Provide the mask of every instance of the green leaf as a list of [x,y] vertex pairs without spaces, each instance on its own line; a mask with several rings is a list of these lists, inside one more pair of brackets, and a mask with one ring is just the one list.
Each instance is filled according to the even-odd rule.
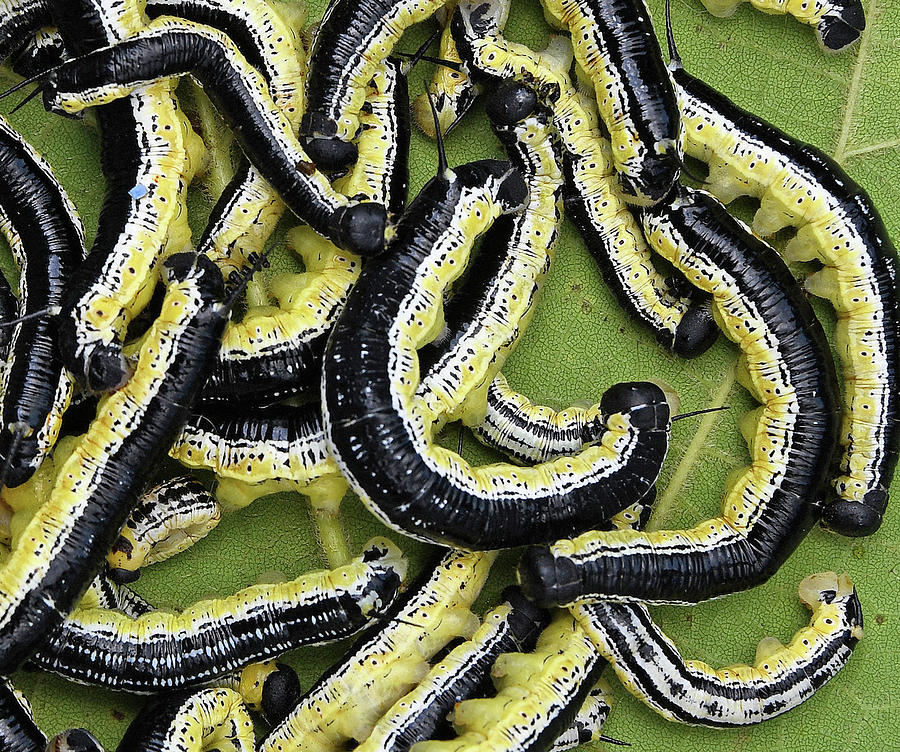
[[[900,515],[894,507],[876,537],[849,541],[816,529],[770,582],[756,590],[691,608],[660,608],[653,610],[686,656],[718,665],[752,661],[757,641],[770,634],[787,640],[808,618],[796,597],[796,585],[810,572],[848,571],[858,586],[866,620],[865,635],[847,668],[806,705],[763,725],[736,731],[713,731],[668,724],[621,689],[610,674],[617,701],[606,730],[642,752],[787,750],[817,752],[896,749],[900,654],[895,646],[900,607],[897,561]],[[743,4],[733,19],[713,19],[696,0],[674,0],[675,34],[687,69],[783,129],[828,151],[869,191],[895,240],[900,240],[900,66],[900,2],[864,0],[868,25],[860,44],[839,56],[821,53],[811,29],[783,16],[766,16]],[[676,424],[654,525],[686,526],[718,511],[727,474],[748,459],[735,422],[754,403],[734,381],[735,348],[722,340],[700,359],[684,362],[662,351],[649,334],[636,329],[620,312],[571,226],[567,223],[539,311],[506,369],[512,384],[535,399],[562,406],[575,400],[594,400],[613,382],[652,377],[666,380],[679,391],[685,411],[726,404],[731,410]],[[259,501],[225,519],[214,533],[174,560],[149,569],[137,584],[140,592],[161,606],[180,606],[204,596],[228,594],[275,570],[289,577],[323,565],[303,498],[284,494]],[[14,124],[50,159],[81,210],[89,236],[93,235],[102,194],[95,130],[88,125],[47,116],[35,101],[11,118]],[[38,722],[50,735],[75,724],[91,728],[112,750],[141,700],[100,690],[80,688],[50,676],[19,672],[13,680],[32,700]],[[477,111],[453,133],[447,144],[451,164],[499,153]],[[548,31],[536,0],[516,1],[507,34],[537,47],[545,43]],[[383,527],[354,499],[348,497],[341,512],[354,550]],[[306,686],[341,652],[341,646],[300,650],[290,657]],[[435,172],[435,146],[416,132],[411,157],[414,191]],[[511,580],[515,554],[506,554],[499,559],[484,604]],[[199,227],[209,203],[195,196],[193,227]],[[402,42],[403,49],[414,49],[426,33],[416,28]],[[467,439],[464,451],[470,459],[488,458],[489,454]],[[410,81],[413,97],[430,71],[423,64]],[[833,330],[834,314],[827,305],[816,306],[828,331]],[[651,9],[662,32],[662,0],[651,0]],[[390,533],[405,549],[421,554],[423,547]],[[325,0],[315,0],[309,17],[320,17]],[[2,270],[12,271],[7,257]]]

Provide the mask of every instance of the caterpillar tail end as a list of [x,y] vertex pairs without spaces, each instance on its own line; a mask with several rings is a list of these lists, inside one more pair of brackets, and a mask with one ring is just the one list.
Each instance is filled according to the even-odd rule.
[[839,499],[829,504],[823,512],[821,522],[826,529],[848,537],[864,537],[874,534],[881,526],[883,519],[883,512],[889,499],[886,489],[872,489],[866,494],[862,501]]
[[841,52],[858,40],[865,28],[866,23],[864,11],[860,0],[848,0],[847,4],[824,16],[817,24],[816,31],[821,47],[828,52]]

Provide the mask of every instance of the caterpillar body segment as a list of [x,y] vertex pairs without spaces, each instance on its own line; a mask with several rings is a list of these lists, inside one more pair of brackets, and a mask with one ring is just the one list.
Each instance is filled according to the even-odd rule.
[[71,400],[73,384],[57,354],[56,329],[52,314],[57,312],[64,294],[63,287],[84,255],[83,226],[74,206],[48,164],[4,119],[0,118],[0,231],[8,241],[20,271],[18,317],[31,317],[18,323],[3,336],[9,337],[2,381],[2,428],[0,432],[0,483],[16,487],[28,480],[50,451],[58,438],[63,413]]
[[213,469],[219,476],[251,483],[259,483],[274,479],[283,479],[308,484],[327,476],[339,476],[338,468],[328,451],[322,424],[320,403],[316,402],[299,407],[278,405],[242,411],[235,409],[198,413],[192,417],[170,451],[170,455],[190,467]]
[[[427,90],[431,95],[437,115],[440,131],[445,137],[469,110],[482,92],[482,86],[471,79],[463,68],[450,26],[450,22],[457,2],[449,2],[436,15],[442,27],[439,45],[438,59],[459,65],[459,69],[443,65],[438,65]],[[427,94],[423,93],[414,100],[412,106],[413,115],[416,123],[426,136],[435,140],[436,132]],[[502,29],[505,25],[510,5],[509,0],[503,0],[498,9],[498,25]]]
[[708,301],[673,287],[652,263],[650,249],[643,238],[639,224],[619,194],[609,144],[601,135],[597,116],[592,107],[571,83],[569,72],[572,55],[569,41],[558,36],[544,52],[536,53],[524,46],[507,41],[499,33],[493,20],[488,15],[474,15],[469,5],[461,4],[450,23],[462,56],[470,67],[484,75],[508,79],[533,88],[541,101],[553,112],[554,122],[564,147],[565,196],[566,208],[610,288],[625,311],[634,319],[650,329],[661,344],[682,357],[694,357],[706,351],[716,339],[717,331],[710,312]]
[[695,284],[711,293],[725,333],[739,344],[745,357],[754,395],[762,403],[751,447],[752,465],[736,477],[724,496],[721,514],[688,530],[592,532],[542,548],[529,549],[518,566],[518,577],[526,594],[545,604],[565,604],[599,598],[616,600],[690,604],[745,589],[765,581],[791,553],[819,517],[837,439],[836,380],[825,337],[809,305],[776,252],[753,235],[708,194],[683,188],[670,207],[660,206],[645,212],[643,221],[650,243]]
[[560,734],[549,749],[549,752],[563,752],[591,742],[603,741],[613,743],[622,744],[601,733],[611,709],[611,699],[605,683],[602,679],[588,694],[570,726]]
[[498,693],[495,697],[470,699],[457,704],[453,716],[453,722],[459,736],[453,740],[421,742],[413,746],[412,752],[500,752],[550,749],[557,738],[570,727],[584,701],[606,664],[599,656],[585,632],[569,614],[561,611],[541,634],[533,653],[505,653],[497,659],[491,674]]
[[766,237],[789,225],[799,229],[784,251],[789,260],[819,260],[826,268],[805,280],[807,290],[832,302],[837,313],[837,347],[845,382],[845,408],[840,434],[842,453],[833,485],[838,498],[826,506],[822,523],[843,535],[869,535],[879,528],[889,498],[888,492],[900,452],[900,386],[895,365],[900,357],[900,292],[897,254],[879,214],[868,195],[834,160],[817,148],[786,135],[772,125],[741,108],[684,70],[675,52],[673,70],[684,115],[687,154],[710,164],[707,188],[725,202],[746,193],[761,200],[752,225],[755,234]]
[[135,373],[127,385],[106,399],[76,449],[63,464],[52,492],[29,521],[0,572],[0,671],[7,672],[22,662],[43,638],[70,612],[95,575],[137,499],[137,495],[167,448],[177,435],[202,384],[203,373],[214,356],[230,308],[225,303],[221,274],[207,258],[190,254],[174,254],[164,264],[169,283],[162,311],[142,343]]
[[160,750],[177,750],[187,752],[198,752],[202,749],[232,750],[236,752],[255,752],[255,738],[252,720],[240,695],[229,688],[209,688],[196,691],[181,691],[151,700],[130,724],[117,748],[117,752],[156,752]]
[[310,55],[310,73],[307,86],[307,108],[300,128],[304,145],[314,162],[322,169],[338,169],[353,164],[359,151],[352,143],[360,127],[359,112],[363,104],[366,86],[407,28],[428,18],[445,5],[446,0],[378,0],[360,5],[356,0],[335,0],[328,7],[315,35]]
[[482,625],[469,640],[460,644],[434,665],[418,686],[395,703],[375,726],[368,738],[356,748],[361,752],[407,752],[413,744],[431,737],[444,719],[457,703],[473,696],[487,677],[498,655],[502,653],[527,651],[533,647],[539,633],[549,622],[548,614],[525,599],[517,589],[509,588],[503,595],[505,602],[487,614]]
[[[204,389],[204,400],[219,401],[236,397],[270,402],[281,397],[318,390],[325,341],[360,271],[361,262],[358,256],[340,249],[308,228],[299,227],[289,232],[286,241],[303,259],[305,271],[302,275],[286,275],[274,281],[270,290],[278,297],[279,309],[251,309],[241,322],[232,322],[226,330],[219,359]],[[359,158],[348,174],[334,183],[337,189],[355,199],[383,204],[392,218],[401,213],[407,198],[409,129],[407,84],[398,63],[388,58],[373,78],[368,97],[360,113],[363,129],[358,140]]]
[[[769,14],[791,15],[799,21],[815,27],[818,40],[824,50],[830,52],[842,51],[856,41],[865,29],[865,13],[860,0],[746,0],[756,9]],[[726,17],[733,15],[743,0],[701,0],[708,11],[715,16]]]
[[30,706],[24,696],[14,688],[10,682],[5,678],[0,681],[0,747],[6,752],[44,752],[47,745],[47,738],[34,722]]
[[148,81],[189,74],[200,80],[214,105],[235,128],[244,153],[291,210],[301,219],[341,247],[367,256],[382,252],[387,221],[384,207],[371,203],[354,203],[335,191],[311,161],[298,142],[288,119],[273,103],[264,77],[246,61],[226,33],[193,22],[162,16],[123,42],[71,61],[49,73],[45,80],[44,101],[48,109],[71,113],[125,96]]
[[445,328],[440,337],[420,352],[420,368],[423,374],[416,395],[439,420],[450,421],[461,418],[468,423],[481,421],[484,409],[484,394],[493,378],[517,343],[519,335],[528,325],[553,258],[562,218],[562,155],[547,112],[536,112],[518,123],[508,125],[492,122],[492,128],[505,147],[513,165],[525,179],[528,190],[528,200],[521,213],[500,217],[485,234],[479,254],[472,263],[465,283],[444,307]]
[[574,407],[559,411],[542,405],[535,405],[526,397],[510,388],[504,375],[500,373],[492,381],[487,393],[487,411],[481,423],[472,429],[477,439],[486,445],[503,452],[522,464],[545,462],[558,457],[577,453],[587,444],[601,437],[603,421],[599,403],[587,408]]
[[124,585],[119,584],[111,579],[106,574],[102,573],[92,581],[90,586],[78,604],[78,610],[86,610],[95,608],[119,611],[129,617],[136,618],[152,610],[153,606]]
[[42,27],[31,36],[24,45],[19,47],[12,55],[10,59],[10,66],[16,74],[26,78],[39,75],[63,61],[67,55],[62,37],[58,30],[54,27]]
[[643,206],[653,206],[664,199],[678,180],[681,157],[681,126],[677,99],[650,18],[649,12],[643,0],[542,0],[546,18],[551,24],[570,32],[576,60],[592,81],[599,112],[612,141],[611,154],[622,195],[628,202]]
[[229,597],[199,602],[179,613],[155,610],[133,618],[113,610],[93,609],[73,613],[41,646],[31,660],[36,666],[76,681],[140,694],[197,686],[300,646],[340,640],[360,630],[374,614],[381,613],[395,597],[406,570],[406,562],[399,550],[385,539],[373,539],[359,557],[336,570],[308,573],[286,583],[250,586]]
[[855,589],[848,576],[831,572],[809,576],[799,585],[800,598],[811,612],[810,623],[795,634],[789,645],[783,645],[775,638],[766,638],[759,643],[754,666],[737,665],[716,669],[700,661],[685,660],[672,642],[653,621],[643,605],[602,602],[572,606],[570,610],[629,691],[669,720],[711,727],[733,727],[758,723],[786,712],[807,700],[845,665],[862,633],[862,613]]
[[428,670],[427,661],[455,637],[471,638],[478,628],[478,619],[469,611],[486,580],[495,554],[449,551],[433,566],[426,567],[420,575],[382,616],[382,620],[361,636],[347,654],[308,690],[285,720],[270,732],[260,745],[259,752],[277,752],[343,749],[349,739],[365,740],[385,712],[424,677]]
[[[567,529],[587,529],[644,495],[653,483],[667,448],[669,410],[662,390],[649,383],[629,383],[610,388],[604,399],[609,417],[604,441],[574,458],[564,458],[537,468],[517,468],[501,465],[473,468],[456,454],[433,445],[428,426],[432,413],[414,394],[418,386],[417,347],[432,339],[439,326],[439,305],[444,289],[462,270],[476,236],[499,214],[517,207],[525,200],[525,183],[507,164],[486,160],[446,170],[428,184],[404,213],[385,259],[365,268],[328,343],[323,371],[323,415],[329,449],[353,489],[382,521],[412,537],[479,550],[515,546],[536,538],[558,538]],[[367,451],[370,446],[383,447],[381,453]]]
[[[107,190],[93,247],[66,286],[59,323],[59,349],[63,361],[76,380],[92,391],[105,392],[122,385],[130,375],[131,368],[121,349],[128,321],[145,305],[156,282],[158,259],[166,247],[181,252],[187,239],[184,206],[185,175],[191,174],[199,145],[167,82],[136,88],[127,99],[100,108],[97,113],[102,136],[101,159]],[[115,6],[96,0],[50,0],[51,18],[60,31],[67,50],[76,56],[121,40],[144,26],[138,3],[123,3]]]
[[187,549],[217,526],[221,518],[221,510],[214,496],[198,481],[188,476],[181,476],[159,484],[143,494],[140,501],[131,513],[107,556],[108,575],[119,584],[132,582],[138,578],[141,568],[167,559]]

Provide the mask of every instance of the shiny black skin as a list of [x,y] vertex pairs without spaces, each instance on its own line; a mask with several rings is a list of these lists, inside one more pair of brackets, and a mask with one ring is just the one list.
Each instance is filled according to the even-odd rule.
[[210,409],[205,406],[188,420],[187,427],[216,435],[218,445],[241,444],[245,442],[264,443],[272,442],[289,443],[303,442],[311,436],[323,432],[320,402],[311,402],[302,406],[278,405],[259,407],[243,407],[239,405],[225,405]]
[[693,297],[698,298],[685,313],[673,334],[669,329],[656,326],[655,320],[649,317],[636,303],[622,283],[620,272],[612,261],[607,250],[606,231],[593,223],[584,198],[574,187],[572,157],[567,153],[564,160],[565,186],[565,199],[567,214],[574,224],[599,268],[606,284],[615,296],[619,304],[631,319],[648,328],[654,335],[657,341],[667,349],[684,358],[697,357],[709,349],[718,337],[718,329],[713,319],[709,297],[694,291]]
[[22,0],[19,4],[10,9],[11,13],[0,17],[0,60],[4,60],[20,48],[27,44],[39,29],[50,24],[51,20],[50,12],[47,0]]
[[749,588],[766,581],[796,548],[816,522],[828,489],[828,479],[837,444],[839,423],[838,388],[828,343],[811,307],[779,255],[771,247],[751,235],[720,203],[700,191],[682,192],[682,200],[676,209],[664,204],[645,211],[645,223],[659,217],[674,224],[687,243],[738,283],[742,293],[765,319],[777,345],[777,359],[795,387],[799,408],[784,474],[772,479],[771,492],[757,521],[747,535],[707,551],[655,552],[651,554],[625,551],[578,562],[565,556],[555,557],[547,547],[528,548],[518,566],[519,581],[526,595],[544,605],[569,603],[583,596],[618,596],[647,601],[697,602]]
[[648,153],[643,159],[640,174],[636,180],[619,173],[619,181],[626,199],[641,193],[655,203],[664,199],[678,179],[680,168],[676,154],[654,154],[653,145],[667,139],[677,144],[680,125],[680,113],[675,94],[647,8],[643,0],[581,0],[580,5],[583,15],[591,18],[597,30],[596,42],[604,57],[613,62],[620,77],[619,88],[624,95],[624,111],[642,143],[648,145]]
[[312,159],[323,169],[333,170],[348,166],[357,159],[356,145],[336,138],[337,124],[349,98],[345,73],[360,65],[362,52],[366,45],[364,40],[383,24],[384,17],[398,4],[398,0],[332,0],[317,31],[309,59],[309,74],[307,78],[307,105],[300,129],[304,146]]
[[44,102],[51,109],[59,91],[75,92],[113,82],[122,85],[131,85],[189,73],[200,81],[213,104],[231,126],[246,156],[278,193],[292,211],[317,231],[329,237],[339,246],[364,256],[376,255],[382,251],[387,218],[385,208],[375,203],[341,204],[338,195],[331,198],[322,195],[306,177],[315,171],[315,164],[305,162],[298,165],[280,146],[267,118],[257,108],[249,87],[216,41],[191,31],[173,29],[154,37],[132,39],[69,62],[45,77]]
[[887,372],[889,380],[884,389],[888,399],[881,460],[873,469],[881,478],[878,488],[871,490],[861,503],[839,499],[830,501],[823,512],[822,521],[825,526],[841,534],[854,537],[872,534],[880,527],[889,498],[889,489],[900,454],[900,375],[896,364],[900,364],[900,264],[897,253],[879,213],[864,189],[852,179],[840,165],[823,151],[788,135],[759,117],[741,108],[723,95],[688,73],[680,65],[672,72],[675,81],[693,96],[716,110],[750,138],[763,142],[795,164],[800,171],[814,176],[822,188],[835,198],[866,246],[869,266],[878,292],[879,307],[888,362],[896,365]]
[[303,693],[299,679],[296,672],[291,666],[278,662],[276,666],[276,670],[267,676],[263,683],[261,702],[261,713],[270,727],[274,727],[281,723],[298,703]]
[[30,713],[21,703],[5,680],[0,680],[0,748],[5,752],[44,752],[48,740],[35,723]]
[[[39,166],[19,136],[5,124],[0,130],[0,206],[14,230],[21,238],[24,263],[21,273],[19,315],[29,315],[59,305],[64,293],[64,286],[83,257],[84,249],[77,218],[72,214],[59,185]],[[12,335],[2,405],[2,419],[0,431],[0,465],[9,462],[5,483],[11,487],[22,485],[33,473],[35,468],[30,466],[38,453],[37,432],[44,424],[54,405],[54,397],[62,377],[63,364],[58,356],[56,320],[48,314],[21,322],[13,329],[7,329],[2,336]]]
[[[500,177],[510,169],[507,164],[484,160],[455,168],[456,180],[451,182],[442,174],[430,181],[402,216],[385,258],[367,264],[329,340],[323,367],[323,400],[331,443],[344,465],[375,506],[399,528],[421,538],[475,550],[505,548],[539,540],[551,540],[590,528],[644,495],[653,483],[643,468],[660,466],[667,447],[669,410],[662,391],[654,385],[618,385],[608,392],[608,402],[618,403],[618,393],[634,386],[647,400],[632,412],[631,419],[647,430],[647,443],[641,442],[622,474],[606,483],[590,484],[563,494],[548,491],[524,498],[483,498],[468,492],[449,477],[433,471],[414,450],[402,416],[393,408],[388,372],[392,355],[388,332],[404,297],[411,289],[419,266],[452,225],[454,208],[460,199],[463,186],[482,187],[490,175]],[[512,187],[508,178],[518,203],[524,200],[524,184],[519,176]]]
[[[210,681],[241,669],[254,662],[271,659],[298,647],[344,639],[360,631],[370,620],[372,614],[364,614],[357,599],[349,592],[324,592],[316,599],[286,607],[282,604],[256,609],[245,616],[223,620],[209,620],[187,633],[151,636],[138,640],[102,635],[68,621],[56,629],[30,660],[35,666],[73,680],[128,692],[145,694],[208,685]],[[400,578],[394,570],[376,571],[366,585],[366,595],[385,603],[390,603],[400,589]],[[272,712],[284,712],[284,704],[273,697]]]
[[221,274],[212,262],[204,256],[188,253],[172,255],[164,264],[165,273],[176,282],[198,273],[196,283],[204,304],[177,336],[177,355],[168,365],[157,390],[139,413],[133,431],[114,453],[95,458],[97,466],[94,482],[79,514],[70,519],[59,550],[39,582],[35,583],[0,631],[0,673],[10,671],[23,662],[43,638],[62,622],[103,566],[105,558],[148,481],[181,431],[217,350],[228,315],[228,307],[223,305],[224,287]]
[[[15,296],[13,293],[5,276],[0,273],[0,324],[6,324],[19,315],[17,312],[18,304]],[[0,329],[0,360],[4,361],[6,360],[14,329],[12,326],[2,326]]]

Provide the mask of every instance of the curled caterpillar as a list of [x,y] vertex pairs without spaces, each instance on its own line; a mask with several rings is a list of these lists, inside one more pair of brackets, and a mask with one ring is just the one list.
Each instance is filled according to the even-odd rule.
[[208,258],[191,254],[175,254],[163,264],[169,283],[162,311],[142,344],[136,370],[128,384],[103,402],[87,433],[62,467],[53,491],[27,524],[0,572],[0,671],[12,671],[69,612],[99,570],[104,557],[137,500],[137,494],[184,423],[217,347],[233,301],[225,301],[221,274]]
[[[180,252],[190,240],[184,203],[185,185],[197,163],[202,145],[188,124],[167,82],[136,88],[129,97],[96,110],[102,136],[101,161],[107,189],[92,250],[67,282],[59,322],[58,342],[61,359],[77,381],[93,391],[104,392],[120,386],[130,377],[131,367],[122,352],[122,341],[129,320],[148,303],[157,279],[156,265],[164,250]],[[111,4],[102,0],[48,0],[52,21],[59,29],[68,52],[78,56],[122,39],[144,27],[143,18],[136,3]]]
[[301,124],[301,134],[307,151],[315,163],[324,169],[339,169],[354,162],[358,152],[352,142],[360,128],[359,113],[365,98],[365,88],[406,29],[432,15],[444,5],[447,0],[374,0],[361,5],[355,0],[335,0],[329,6],[315,34],[310,55],[310,73],[307,86],[307,108]]
[[221,511],[216,500],[200,482],[188,476],[182,476],[159,484],[143,494],[139,503],[132,511],[107,555],[108,576],[120,585],[137,579],[141,568],[167,559],[186,549],[216,527],[221,518]]
[[567,604],[592,598],[689,604],[745,589],[767,580],[800,542],[817,519],[837,441],[836,379],[825,336],[809,305],[776,252],[753,235],[708,194],[683,188],[670,206],[661,205],[645,212],[643,221],[650,243],[698,286],[712,294],[723,331],[741,346],[751,391],[760,403],[750,444],[753,464],[736,477],[724,496],[721,514],[688,530],[592,532],[550,546],[530,548],[518,565],[518,578],[526,594],[545,604]]
[[373,729],[371,733],[357,748],[358,752],[407,752],[413,744],[430,738],[444,718],[457,703],[471,697],[487,677],[499,654],[513,652],[523,652],[532,648],[539,633],[549,622],[548,615],[525,599],[516,588],[508,588],[503,594],[504,602],[485,616],[483,623],[470,640],[461,643],[434,665],[413,690],[395,702]]
[[352,487],[375,514],[387,524],[411,536],[473,549],[493,549],[519,545],[529,540],[558,538],[565,530],[588,529],[644,495],[654,482],[667,448],[669,408],[662,390],[654,384],[626,383],[609,389],[603,406],[609,418],[605,441],[574,458],[565,458],[534,469],[498,465],[473,468],[460,457],[432,444],[426,426],[431,414],[416,398],[417,346],[432,339],[440,324],[438,305],[445,288],[461,271],[477,234],[499,214],[519,206],[525,197],[525,181],[505,163],[483,161],[441,171],[410,205],[400,221],[385,260],[365,268],[331,336],[323,369],[323,413],[329,449]]
[[74,680],[141,694],[197,686],[303,645],[339,640],[357,632],[376,614],[386,608],[397,594],[407,563],[395,546],[384,539],[372,539],[359,557],[337,570],[308,573],[286,583],[250,586],[229,597],[199,602],[179,613],[155,610],[133,618],[119,612],[96,609],[75,612],[43,642],[31,659],[36,666]]
[[830,572],[806,577],[799,586],[800,599],[812,612],[809,625],[796,633],[787,647],[771,636],[759,642],[755,666],[737,665],[716,670],[704,662],[684,660],[675,646],[652,620],[644,606],[604,602],[572,606],[570,610],[629,691],[669,720],[710,727],[731,727],[758,723],[786,712],[808,699],[845,665],[862,634],[863,618],[855,589],[848,576]]
[[253,723],[240,695],[229,688],[210,688],[197,691],[184,691],[168,694],[150,701],[130,724],[117,748],[117,752],[155,752],[159,750],[182,750],[193,752],[206,748],[228,749],[237,752],[254,752],[255,742]]
[[584,631],[568,613],[558,612],[552,622],[541,634],[533,653],[509,653],[499,656],[491,673],[497,690],[496,697],[470,699],[457,704],[453,714],[453,722],[460,736],[448,741],[425,741],[412,746],[412,752],[519,752],[532,749],[549,749],[554,741],[569,727],[606,664],[599,656]]
[[[361,262],[356,255],[340,249],[308,228],[299,227],[288,232],[287,242],[303,259],[305,270],[302,275],[285,275],[274,280],[269,290],[278,300],[278,309],[250,309],[241,322],[231,322],[227,328],[218,360],[204,389],[203,400],[210,401],[249,399],[267,403],[286,396],[318,390],[325,342],[351,288],[358,278]],[[374,77],[360,115],[363,130],[358,140],[359,158],[348,174],[335,182],[336,188],[353,198],[384,204],[391,218],[401,212],[407,197],[409,130],[407,83],[399,64],[389,58]]]
[[829,502],[823,513],[823,523],[842,534],[858,536],[874,533],[881,524],[900,450],[900,385],[895,365],[900,357],[900,297],[897,253],[876,208],[864,190],[831,158],[818,149],[786,135],[771,124],[742,109],[683,69],[669,26],[669,38],[672,67],[684,115],[687,153],[711,165],[706,188],[726,203],[745,193],[760,198],[760,207],[753,220],[753,231],[764,238],[790,225],[799,228],[783,252],[789,261],[819,260],[826,267],[806,278],[805,289],[830,301],[837,311],[837,349],[844,375],[846,399],[840,441],[843,451],[833,485],[839,499]]

